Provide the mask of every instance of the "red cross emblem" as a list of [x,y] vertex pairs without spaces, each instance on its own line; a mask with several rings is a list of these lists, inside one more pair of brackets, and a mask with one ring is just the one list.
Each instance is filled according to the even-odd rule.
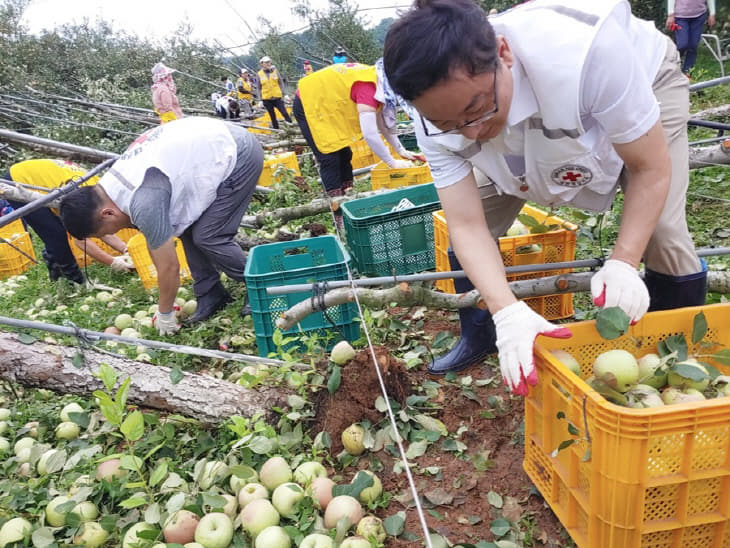
[[593,173],[586,167],[579,165],[572,164],[568,165],[562,166],[552,171],[551,176],[551,180],[558,185],[569,187],[576,187],[588,184],[593,179]]

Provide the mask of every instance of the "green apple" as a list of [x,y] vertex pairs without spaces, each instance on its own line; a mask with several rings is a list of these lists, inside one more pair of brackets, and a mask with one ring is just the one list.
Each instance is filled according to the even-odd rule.
[[23,437],[16,441],[14,445],[14,452],[17,456],[20,450],[26,449],[30,449],[36,442],[34,438],[28,437]]
[[364,489],[360,492],[359,501],[365,504],[369,504],[373,502],[381,495],[383,490],[381,480],[373,472],[366,470],[360,470],[353,479],[351,483],[354,482],[359,474],[366,474],[372,478],[373,482],[371,486]]
[[185,544],[194,540],[195,536],[195,531],[200,519],[194,512],[182,509],[171,515],[165,523],[162,531],[164,539],[168,543],[172,543]]
[[580,365],[576,359],[568,352],[562,349],[554,349],[549,351],[557,360],[569,369],[573,373],[580,377],[581,373]]
[[280,520],[280,515],[268,499],[257,499],[248,503],[240,513],[241,526],[253,539],[262,531],[269,526],[278,525]]
[[340,548],[371,548],[371,543],[364,538],[359,536],[349,537],[343,540],[339,547]]
[[292,481],[292,471],[286,460],[280,456],[275,456],[268,459],[262,466],[259,471],[259,481],[270,491],[272,491],[281,484]]
[[233,525],[233,521],[225,514],[221,512],[214,512],[205,515],[201,518],[195,531],[194,540],[199,543],[205,548],[227,548],[232,540],[234,530]]
[[625,392],[639,381],[639,368],[636,358],[624,349],[614,349],[603,353],[597,356],[593,365],[593,371],[595,378],[602,381],[611,388],[620,392]]
[[363,515],[362,508],[358,500],[351,496],[347,495],[340,495],[333,498],[328,505],[324,517],[325,526],[329,529],[337,526],[338,522],[342,519],[346,519],[348,528],[356,525],[362,519]]
[[355,351],[348,341],[343,340],[337,343],[332,349],[330,355],[330,360],[337,365],[344,365],[355,357],[356,353]]
[[669,371],[667,378],[667,383],[671,386],[683,388],[692,388],[699,391],[705,390],[709,384],[710,379],[706,368],[694,358],[689,358],[681,363],[681,365],[686,365],[697,368],[700,372],[704,374],[705,378],[695,381],[688,377],[683,376],[674,371]]
[[2,407],[0,407],[0,420],[5,421],[9,419],[11,415],[11,413],[10,409]]
[[365,449],[364,442],[365,430],[361,425],[354,423],[347,427],[341,434],[341,440],[345,449],[350,455],[357,456],[361,455]]
[[307,461],[300,464],[294,471],[294,481],[305,487],[309,486],[309,485],[314,478],[327,476],[327,471],[321,463],[314,461]]
[[37,440],[39,433],[38,429],[39,427],[39,421],[31,421],[26,423],[23,427],[26,431],[27,435]]
[[146,531],[157,531],[156,527],[145,522],[140,522],[131,526],[125,533],[122,542],[122,548],[137,548],[137,546],[146,543],[147,541],[139,537],[138,533]]
[[83,501],[72,508],[71,513],[77,515],[80,522],[89,522],[94,520],[98,517],[99,513],[98,507],[93,502],[89,501]]
[[662,391],[661,396],[663,402],[667,405],[704,401],[705,399],[704,395],[700,392],[694,389],[688,389],[684,392],[677,387],[669,386]]
[[99,464],[97,468],[96,478],[101,480],[102,479],[111,482],[116,478],[122,477],[126,475],[126,471],[121,468],[121,463],[120,459],[109,459]]
[[9,520],[0,527],[0,547],[10,547],[15,545],[15,543],[20,543],[28,540],[30,537],[32,529],[32,525],[28,520],[18,517]]
[[327,506],[332,499],[333,496],[332,491],[333,487],[336,485],[334,481],[326,477],[319,477],[313,479],[307,490],[308,494],[309,494],[318,508],[322,510],[325,510]]
[[237,495],[244,486],[249,483],[254,483],[258,482],[258,474],[254,468],[246,466],[237,466],[235,469],[229,479],[229,485],[232,492]]
[[114,319],[114,324],[118,329],[123,330],[129,328],[133,326],[134,320],[132,316],[128,314],[124,313],[119,315]]
[[0,420],[0,434],[4,434],[8,431],[9,427],[9,426],[8,422],[4,420]]
[[53,449],[49,449],[41,455],[36,465],[36,469],[40,475],[44,475],[48,473],[48,466],[52,459],[57,458],[63,458],[63,453],[61,450]]
[[65,421],[58,424],[55,430],[55,435],[57,439],[61,439],[70,440],[78,438],[80,432],[80,428],[78,424],[69,421]]
[[291,548],[292,541],[285,529],[279,526],[269,526],[260,533],[256,538],[254,548]]
[[262,485],[258,483],[248,483],[238,491],[238,502],[241,509],[242,509],[252,501],[259,499],[269,499],[269,491]]
[[91,548],[97,548],[103,545],[106,541],[109,535],[109,533],[97,522],[90,521],[82,524],[77,535],[73,539],[74,544],[84,546]]
[[655,373],[661,364],[661,359],[657,353],[648,353],[637,360],[639,368],[639,383],[650,386],[660,390],[667,382],[667,374],[666,372],[656,375]]
[[378,544],[383,543],[386,537],[386,532],[381,520],[374,516],[370,515],[362,518],[358,523],[356,530],[357,535],[361,536],[369,540],[374,540]]
[[84,413],[85,411],[78,403],[72,402],[63,407],[60,413],[60,418],[62,422],[71,421],[70,413]]
[[295,483],[289,482],[277,486],[273,491],[271,500],[274,507],[281,516],[291,518],[296,514],[297,504],[304,498],[305,494],[301,486]]
[[46,506],[45,511],[46,523],[53,527],[60,527],[64,525],[66,520],[66,516],[70,509],[68,509],[64,512],[59,511],[58,507],[71,501],[70,497],[63,494],[52,499]]
[[664,403],[658,390],[651,385],[637,384],[628,391],[625,394],[629,402],[629,407],[636,408],[647,408],[664,406]]
[[307,536],[303,539],[299,545],[299,548],[335,548],[334,542],[332,538],[323,534],[315,533]]
[[0,454],[3,454],[9,452],[10,448],[10,442],[4,437],[0,437]]

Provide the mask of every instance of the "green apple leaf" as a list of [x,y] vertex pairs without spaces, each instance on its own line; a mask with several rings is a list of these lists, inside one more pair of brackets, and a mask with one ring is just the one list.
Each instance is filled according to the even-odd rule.
[[618,307],[609,307],[601,310],[597,313],[596,320],[596,328],[602,338],[609,340],[615,339],[625,334],[628,330],[630,319],[626,313]]

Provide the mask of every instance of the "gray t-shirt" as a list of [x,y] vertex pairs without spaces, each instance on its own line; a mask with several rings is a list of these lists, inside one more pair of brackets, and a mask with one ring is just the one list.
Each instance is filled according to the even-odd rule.
[[[157,249],[173,235],[173,231],[169,216],[171,197],[171,184],[169,178],[159,169],[152,167],[146,171],[143,182],[134,194],[130,204],[130,218],[132,222],[144,235],[150,249]],[[149,206],[154,203],[154,207]]]

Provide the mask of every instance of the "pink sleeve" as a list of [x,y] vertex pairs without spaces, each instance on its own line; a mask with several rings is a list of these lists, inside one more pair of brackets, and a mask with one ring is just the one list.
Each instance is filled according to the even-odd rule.
[[376,87],[374,83],[370,82],[355,82],[351,88],[350,97],[357,104],[365,104],[377,109],[381,105],[375,98]]

